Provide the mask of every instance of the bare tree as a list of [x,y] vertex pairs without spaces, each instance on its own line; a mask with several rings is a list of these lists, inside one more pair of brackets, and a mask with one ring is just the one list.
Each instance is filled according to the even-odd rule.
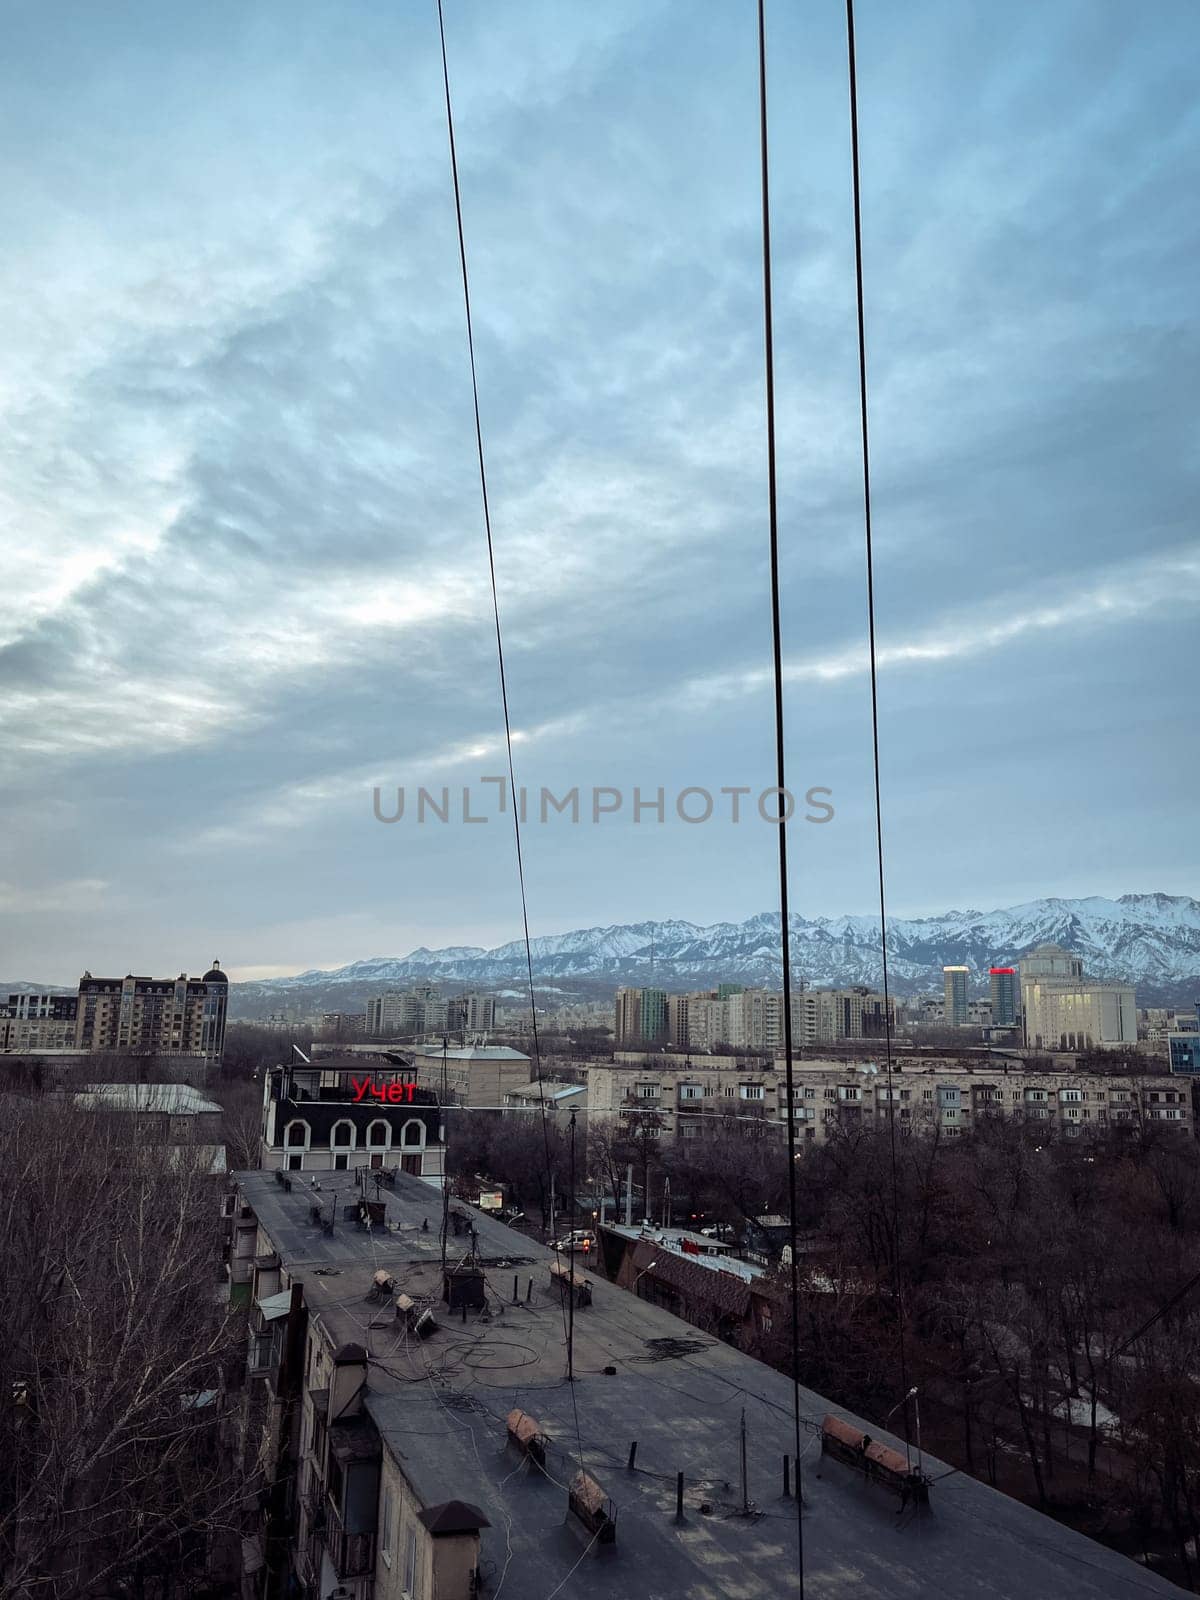
[[219,1448],[230,1376],[241,1371],[242,1317],[218,1305],[217,1196],[204,1162],[185,1148],[153,1145],[140,1136],[131,1118],[76,1109],[57,1099],[22,1101],[7,1097],[0,1123],[0,1160],[6,1175],[6,1196],[0,1221],[0,1293],[5,1331],[0,1369],[0,1588],[4,1594],[65,1600],[77,1596],[184,1593],[201,1584],[235,1535],[245,1486],[227,1470]]

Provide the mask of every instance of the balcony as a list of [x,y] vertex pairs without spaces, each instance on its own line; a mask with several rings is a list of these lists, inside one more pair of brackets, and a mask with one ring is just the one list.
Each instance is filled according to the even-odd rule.
[[339,1580],[370,1575],[374,1572],[375,1558],[375,1532],[348,1534],[332,1511],[328,1517],[326,1531],[326,1546],[329,1557]]

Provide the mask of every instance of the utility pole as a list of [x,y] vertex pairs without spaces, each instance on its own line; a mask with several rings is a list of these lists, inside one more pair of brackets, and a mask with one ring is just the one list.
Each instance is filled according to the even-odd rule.
[[441,1236],[441,1263],[444,1289],[447,1263],[447,1244],[449,1208],[449,1174],[447,1168],[448,1129],[446,1125],[447,1075],[447,1036],[443,1034],[443,1052],[440,1099],[440,1113],[444,1130],[443,1138],[442,1207]]
[[[574,1251],[573,1226],[568,1228],[568,1261],[569,1267],[568,1290],[567,1369],[567,1378],[569,1382],[573,1381],[573,1331],[575,1296]],[[575,1169],[576,1111],[571,1110],[569,1128],[570,1135],[569,1158],[570,1196],[571,1211],[569,1219],[573,1225],[575,1211]]]

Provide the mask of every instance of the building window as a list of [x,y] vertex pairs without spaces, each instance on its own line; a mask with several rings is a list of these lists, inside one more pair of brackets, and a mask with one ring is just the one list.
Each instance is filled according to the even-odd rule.
[[338,1146],[354,1147],[356,1135],[353,1123],[348,1120],[342,1120],[335,1123],[331,1131],[331,1145]]
[[298,1153],[287,1155],[287,1170],[298,1171],[303,1169],[303,1154]]
[[415,1530],[410,1530],[407,1537],[406,1548],[404,1578],[404,1586],[407,1594],[417,1600],[417,1542]]
[[349,1157],[347,1152],[335,1152],[333,1159],[333,1170],[338,1171],[343,1171],[348,1170],[348,1165]]
[[393,1498],[390,1488],[385,1487],[383,1491],[380,1530],[380,1553],[385,1564],[390,1567],[392,1563],[391,1551],[393,1530]]
[[417,1119],[411,1119],[404,1124],[401,1133],[401,1144],[405,1146],[421,1146],[424,1142],[424,1127],[421,1121]]
[[293,1120],[286,1126],[284,1142],[286,1146],[294,1146],[307,1147],[309,1142],[309,1125],[304,1120]]
[[390,1139],[390,1132],[387,1122],[381,1119],[377,1119],[369,1124],[366,1131],[366,1142],[368,1146],[388,1146]]
[[748,1100],[762,1100],[764,1097],[764,1088],[762,1084],[749,1083],[740,1085],[740,1090],[741,1098]]

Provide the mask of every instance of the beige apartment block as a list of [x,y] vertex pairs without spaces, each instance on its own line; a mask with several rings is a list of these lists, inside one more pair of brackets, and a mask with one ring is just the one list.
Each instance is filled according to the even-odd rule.
[[[883,1060],[799,1060],[793,1066],[793,1102],[798,1141],[819,1144],[842,1130],[885,1126],[891,1109],[901,1130],[959,1136],[987,1118],[999,1118],[1067,1139],[1159,1123],[1193,1134],[1193,1110],[1189,1083],[1165,1072],[1126,1073],[1080,1072],[1068,1056],[1053,1071],[1018,1056],[980,1053],[978,1058],[950,1060],[905,1055],[894,1063],[890,1090]],[[783,1129],[787,1120],[786,1072],[782,1062],[758,1065],[727,1057],[692,1058],[666,1067],[659,1056],[652,1061],[621,1060],[588,1067],[588,1112],[593,1122],[653,1115],[664,1139],[702,1137],[721,1124],[760,1122]]]

